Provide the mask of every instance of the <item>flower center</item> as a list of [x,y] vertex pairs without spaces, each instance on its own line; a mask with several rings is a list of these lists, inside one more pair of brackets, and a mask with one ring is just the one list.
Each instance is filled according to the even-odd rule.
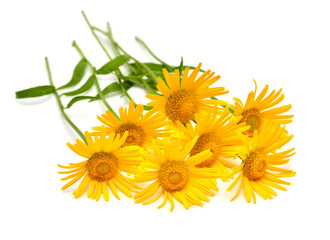
[[181,89],[172,94],[168,99],[168,101],[165,108],[167,116],[173,121],[179,121],[184,124],[189,122],[190,120],[194,119],[194,114],[196,114],[198,109],[198,102],[196,94],[192,90],[188,89]]
[[179,191],[183,189],[187,184],[189,180],[189,172],[188,168],[185,164],[184,162],[174,161],[169,161],[162,165],[158,175],[159,182],[160,184],[166,191],[170,192]]
[[124,131],[128,131],[128,136],[125,142],[122,146],[131,146],[133,145],[142,146],[145,140],[145,133],[143,129],[139,126],[136,124],[131,123],[127,123],[122,125],[114,132],[121,134],[122,135],[126,132]]
[[207,133],[200,136],[191,151],[190,154],[192,156],[197,154],[208,149],[214,154],[209,158],[202,162],[196,165],[196,167],[202,168],[207,167],[211,167],[216,161],[221,151],[221,146],[216,134],[214,133]]
[[248,137],[253,137],[254,130],[260,131],[262,124],[262,116],[258,109],[254,108],[250,109],[249,109],[243,112],[242,115],[243,116],[239,123],[243,123],[244,122],[251,127],[250,128],[250,129],[242,133],[244,134],[250,136]]
[[265,173],[267,169],[268,165],[268,157],[266,153],[264,153],[263,149],[260,149],[253,152],[249,155],[245,161],[245,163],[243,169],[243,174],[250,180],[256,180],[263,176]]
[[101,152],[93,155],[89,160],[87,166],[87,170],[90,177],[94,180],[96,180],[100,182],[108,180],[114,177],[118,171],[117,168],[117,160],[115,156],[111,153],[107,153]]

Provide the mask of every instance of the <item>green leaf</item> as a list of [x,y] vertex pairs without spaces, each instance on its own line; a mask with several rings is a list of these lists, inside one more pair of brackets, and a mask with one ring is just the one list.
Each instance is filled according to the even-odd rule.
[[[179,66],[175,67],[168,66],[168,67],[162,64],[158,64],[149,62],[145,62],[142,64],[144,64],[158,76],[163,75],[162,70],[164,68],[166,68],[168,72],[174,72],[175,69],[178,69],[182,71],[187,67],[192,70],[196,68],[197,67],[183,65],[183,60],[181,57],[181,61]],[[130,63],[129,65],[137,69],[138,69],[138,74],[142,75],[141,74],[145,75],[148,73],[137,63]],[[200,69],[200,72],[205,72],[204,70]]]
[[[159,77],[162,78],[166,83],[166,80],[164,75],[161,71],[160,73],[156,74],[157,78]],[[158,84],[158,83],[157,82],[157,84]]]
[[[229,112],[232,114],[235,114],[235,112],[231,107],[227,107],[229,108]],[[226,108],[226,105],[222,105],[223,108]]]
[[82,85],[79,89],[69,92],[67,92],[60,95],[70,96],[74,96],[82,93],[87,91],[93,86],[94,82],[95,75],[91,75],[93,76],[90,76],[83,86]]
[[145,65],[153,71],[156,72],[154,71],[158,72],[162,72],[162,69],[167,67],[165,67],[165,66],[161,64],[151,63],[144,63]]
[[[121,87],[120,86],[117,82],[113,82],[102,90],[102,94],[105,96],[113,92],[120,91],[121,91]],[[134,83],[128,82],[124,82],[123,85],[126,90],[127,90],[134,85],[132,84]],[[100,99],[99,95],[98,93],[95,97],[95,99],[91,99],[90,101],[94,101]]]
[[141,80],[142,77],[143,79],[143,75],[134,75],[131,74],[126,76],[121,76],[119,77],[125,81],[128,81],[137,85],[142,85]]
[[123,82],[123,85],[126,90],[130,89],[134,84],[130,82]]
[[75,67],[71,80],[66,84],[56,89],[59,90],[74,86],[80,82],[84,76],[85,72],[86,69],[88,64],[87,60],[83,58],[79,62]]
[[[165,66],[161,64],[159,64],[148,62],[142,63],[145,65],[152,71],[155,72],[162,72],[162,69],[166,67]],[[130,65],[138,69],[140,73],[144,73],[147,71],[141,67],[140,64],[136,63],[131,63]]]
[[121,55],[111,60],[95,72],[98,74],[108,74],[116,70],[121,66],[130,60],[130,58],[126,55]]
[[[184,70],[183,63],[183,57],[181,57],[180,65],[179,66],[179,71],[181,77],[182,75]],[[180,81],[181,83],[181,79],[180,77]]]
[[180,81],[180,85],[181,83],[184,70],[183,63],[183,57],[181,57],[181,59],[180,64],[178,68],[179,68]]
[[148,111],[152,109],[154,107],[144,105],[144,110]]
[[[105,96],[110,93],[113,92],[119,91],[121,90],[120,85],[116,82],[114,82],[112,83],[103,89],[102,92],[103,96]],[[99,98],[99,95],[96,95],[97,98]]]
[[88,99],[90,100],[94,99],[95,100],[99,100],[94,97],[90,96],[78,96],[71,99],[71,100],[66,107],[66,108],[70,108],[73,104],[79,101]]
[[40,86],[27,89],[20,91],[18,91],[14,94],[16,94],[16,98],[20,99],[23,98],[30,98],[42,96],[52,94],[54,91],[55,90],[53,86],[49,85],[44,85],[46,86]]
[[158,90],[155,83],[153,79],[148,79],[147,82],[148,85],[155,90],[158,91]]

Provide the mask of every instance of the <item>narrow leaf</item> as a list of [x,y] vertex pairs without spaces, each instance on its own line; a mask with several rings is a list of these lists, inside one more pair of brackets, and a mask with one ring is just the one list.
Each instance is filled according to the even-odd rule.
[[59,90],[71,87],[76,85],[81,81],[84,76],[85,72],[86,69],[88,64],[87,60],[83,58],[84,59],[81,59],[75,67],[71,80],[66,84],[58,88],[58,90]]
[[[181,57],[181,61],[179,66],[172,68],[171,66],[167,67],[161,64],[158,64],[149,62],[145,62],[142,64],[144,64],[158,76],[161,74],[162,74],[162,69],[165,68],[166,68],[168,72],[174,72],[174,69],[180,69],[184,70],[187,67],[192,70],[196,68],[196,67],[191,66],[183,65],[183,60]],[[136,63],[130,63],[129,65],[137,69],[138,69],[138,74],[141,74],[146,75],[146,71],[140,65]],[[200,69],[200,72],[205,72],[205,70]]]
[[71,100],[66,107],[67,108],[69,108],[75,103],[82,100],[88,100],[86,99],[93,100],[91,99],[98,100],[97,98],[90,96],[78,96],[71,99]]
[[[120,86],[117,82],[113,82],[102,90],[102,93],[104,96],[112,92],[119,91],[121,90]],[[96,95],[97,98],[99,98],[99,95]]]
[[141,77],[142,79],[143,75],[138,75],[136,76],[131,74],[126,76],[121,76],[119,77],[125,81],[128,81],[133,83],[137,85],[142,85],[141,81]]
[[52,94],[54,91],[55,90],[53,86],[49,85],[44,85],[46,86],[40,86],[27,89],[20,91],[18,91],[14,94],[16,94],[16,98],[20,99],[21,98],[30,98],[42,96]]
[[[181,57],[180,65],[179,66],[179,70],[180,76],[182,76],[184,70],[183,63],[183,57]],[[181,82],[181,78],[180,79],[180,84]]]
[[130,82],[123,82],[123,85],[126,90],[130,89],[134,84]]
[[121,55],[111,60],[95,72],[98,74],[108,74],[116,70],[121,66],[130,60],[130,58],[126,55]]
[[94,82],[95,75],[91,75],[93,76],[90,76],[83,86],[82,85],[79,89],[69,92],[67,92],[60,95],[70,96],[74,96],[82,93],[87,91],[93,86]]
[[[120,86],[117,82],[113,82],[102,90],[102,94],[105,96],[113,92],[120,91],[121,91],[121,87]],[[127,90],[134,85],[132,84],[134,83],[128,82],[124,82],[123,85],[126,90]],[[99,95],[98,93],[95,97],[95,99],[91,99],[90,101],[94,101],[100,99]]]
[[154,107],[144,105],[144,110],[148,111],[152,109]]
[[147,82],[149,86],[155,90],[158,90],[155,83],[153,79],[148,79]]
[[[161,64],[159,64],[148,62],[142,63],[145,65],[151,70],[154,72],[156,71],[157,72],[162,72],[162,69],[166,67],[165,66]],[[144,69],[139,65],[141,64],[135,63],[131,63],[130,65],[138,69],[140,73],[141,72],[146,72],[145,69]]]

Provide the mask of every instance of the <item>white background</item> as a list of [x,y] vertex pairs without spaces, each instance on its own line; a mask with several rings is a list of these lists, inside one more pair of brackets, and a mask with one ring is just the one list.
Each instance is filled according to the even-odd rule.
[[[329,1],[141,1],[40,1],[1,1],[0,6],[0,31],[1,105],[0,126],[1,170],[0,239],[9,239],[206,239],[280,239],[298,238],[329,239],[329,142],[329,92],[327,87],[330,80],[330,66]],[[156,204],[148,206],[137,204],[124,196],[119,202],[111,195],[110,202],[100,201],[96,202],[84,196],[74,200],[72,193],[78,184],[65,191],[59,190],[64,183],[59,180],[57,163],[65,164],[83,160],[66,146],[67,141],[73,142],[77,137],[61,116],[53,96],[30,100],[15,100],[15,91],[48,83],[43,57],[48,56],[56,86],[60,86],[69,80],[79,56],[71,46],[72,40],[76,40],[92,63],[99,67],[108,60],[93,38],[82,17],[81,10],[85,10],[91,22],[98,27],[104,28],[107,21],[111,24],[115,37],[128,52],[143,61],[152,61],[150,57],[133,38],[138,36],[145,40],[158,56],[173,65],[178,65],[182,55],[186,64],[195,65],[203,61],[203,68],[215,70],[223,78],[215,85],[227,87],[231,93],[223,98],[229,101],[235,96],[245,100],[249,91],[254,90],[253,77],[258,82],[259,92],[266,83],[273,89],[283,88],[286,98],[284,102],[293,104],[294,122],[287,127],[295,136],[288,147],[296,147],[297,154],[293,156],[288,166],[297,172],[297,176],[288,180],[292,182],[287,192],[278,191],[278,197],[267,201],[258,198],[256,205],[246,203],[242,194],[235,202],[228,201],[234,192],[227,194],[225,184],[219,184],[220,192],[202,207],[193,207],[187,211],[177,204],[174,212],[169,213],[169,204],[159,211]],[[99,124],[95,116],[106,110],[100,102],[89,104],[80,101],[67,112],[74,122],[83,130]],[[112,95],[108,100],[115,109],[129,102],[118,95]],[[147,102],[143,91],[139,89],[130,93],[140,102]],[[106,86],[110,80],[100,79],[102,86]]]

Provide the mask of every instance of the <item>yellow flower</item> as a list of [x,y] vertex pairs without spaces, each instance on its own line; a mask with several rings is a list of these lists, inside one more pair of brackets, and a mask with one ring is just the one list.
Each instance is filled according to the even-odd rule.
[[220,117],[218,114],[220,110],[216,108],[207,116],[196,115],[196,123],[195,127],[190,123],[184,125],[180,123],[177,124],[178,128],[184,134],[177,137],[190,141],[195,137],[198,136],[198,140],[192,149],[189,155],[193,156],[205,150],[210,149],[213,154],[211,157],[195,166],[201,168],[210,167],[214,167],[218,169],[221,177],[231,173],[226,167],[230,168],[234,166],[225,159],[236,157],[243,144],[241,137],[241,133],[249,128],[249,126],[245,126],[245,123],[238,124],[242,116],[238,117],[231,114],[227,106],[223,111],[220,111]]
[[248,96],[245,104],[243,104],[241,100],[237,98],[234,98],[235,103],[231,106],[237,116],[242,116],[240,123],[243,122],[250,126],[250,129],[243,133],[251,137],[253,136],[254,130],[258,130],[260,132],[264,121],[267,120],[271,121],[275,123],[284,124],[290,123],[292,122],[291,118],[295,115],[280,115],[291,109],[292,106],[290,104],[286,105],[280,107],[272,108],[273,107],[281,102],[284,98],[284,93],[281,94],[282,89],[278,90],[277,93],[274,89],[267,97],[268,85],[266,85],[259,95],[256,97],[257,88],[257,84],[254,79],[255,87],[255,91],[250,92]]
[[[170,135],[170,133],[166,133],[166,130],[162,128],[169,122],[163,117],[158,114],[154,114],[149,111],[143,116],[143,105],[137,104],[135,109],[134,107],[134,101],[130,100],[129,109],[121,107],[119,110],[120,116],[120,120],[118,120],[110,111],[106,111],[103,115],[97,117],[102,123],[106,125],[106,133],[109,134],[113,132],[117,134],[123,135],[125,131],[128,131],[128,136],[123,146],[130,146],[135,145],[147,148],[151,143],[152,139],[156,137],[165,137]],[[98,131],[102,128],[100,127],[94,127],[91,129]]]
[[239,155],[243,162],[238,166],[232,168],[232,173],[226,176],[229,178],[237,174],[239,174],[231,185],[226,189],[230,191],[240,182],[238,190],[236,194],[232,199],[233,200],[237,197],[243,186],[247,202],[251,203],[251,195],[255,204],[256,201],[255,192],[263,198],[266,199],[271,199],[278,194],[274,191],[271,187],[286,191],[286,189],[281,184],[291,185],[290,183],[279,178],[295,176],[295,172],[278,167],[276,166],[285,164],[289,161],[289,157],[295,154],[294,148],[283,151],[276,151],[279,149],[292,139],[293,135],[287,136],[279,141],[284,130],[278,124],[274,125],[275,124],[265,121],[263,129],[260,134],[255,130],[252,141],[247,141],[245,138],[245,148]]
[[113,133],[106,137],[105,128],[104,125],[99,136],[94,136],[94,140],[89,132],[85,132],[85,135],[88,145],[77,139],[75,144],[67,143],[68,147],[77,154],[86,159],[87,160],[77,163],[71,163],[67,166],[57,165],[60,167],[67,170],[59,172],[61,174],[72,174],[60,180],[71,180],[61,188],[64,190],[83,178],[77,190],[73,193],[75,198],[79,197],[88,189],[87,197],[98,200],[100,199],[101,194],[103,194],[105,200],[109,201],[109,196],[108,185],[118,200],[119,198],[116,188],[120,189],[123,193],[129,197],[132,197],[131,191],[137,191],[132,188],[138,189],[142,189],[131,181],[132,180],[122,175],[121,171],[132,174],[136,174],[140,171],[136,168],[141,162],[140,153],[142,149],[137,146],[133,146],[121,147],[125,141],[129,132],[125,132],[122,137],[117,136]]
[[152,148],[152,152],[147,152],[141,153],[146,161],[143,165],[152,170],[144,172],[136,176],[135,181],[138,182],[146,182],[153,181],[150,185],[138,193],[134,197],[136,203],[150,204],[156,201],[164,193],[165,198],[163,202],[158,208],[162,207],[169,200],[171,207],[171,212],[174,208],[174,203],[173,198],[184,205],[187,210],[190,205],[203,205],[202,201],[208,202],[210,200],[207,196],[214,196],[214,192],[210,190],[218,191],[218,189],[214,183],[206,179],[219,177],[215,173],[216,169],[208,168],[203,169],[194,167],[213,155],[212,154],[209,149],[193,156],[187,157],[196,142],[198,137],[195,137],[192,141],[188,142],[183,148],[179,140],[173,140],[165,139],[163,142],[163,147],[159,148],[154,141]]
[[147,94],[146,97],[154,101],[147,104],[149,106],[153,106],[152,112],[160,112],[165,116],[174,122],[179,121],[184,124],[194,119],[194,114],[201,113],[207,114],[209,110],[213,108],[213,105],[226,105],[227,102],[212,99],[208,99],[218,95],[222,95],[228,93],[223,87],[208,88],[208,87],[220,79],[219,75],[213,77],[214,73],[209,70],[205,72],[196,80],[196,78],[201,67],[201,62],[192,72],[188,77],[189,68],[186,68],[181,79],[180,78],[179,70],[177,68],[173,74],[169,74],[167,70],[163,69],[164,76],[166,81],[165,81],[160,77],[158,77],[158,82],[157,89],[161,92],[163,96]]

